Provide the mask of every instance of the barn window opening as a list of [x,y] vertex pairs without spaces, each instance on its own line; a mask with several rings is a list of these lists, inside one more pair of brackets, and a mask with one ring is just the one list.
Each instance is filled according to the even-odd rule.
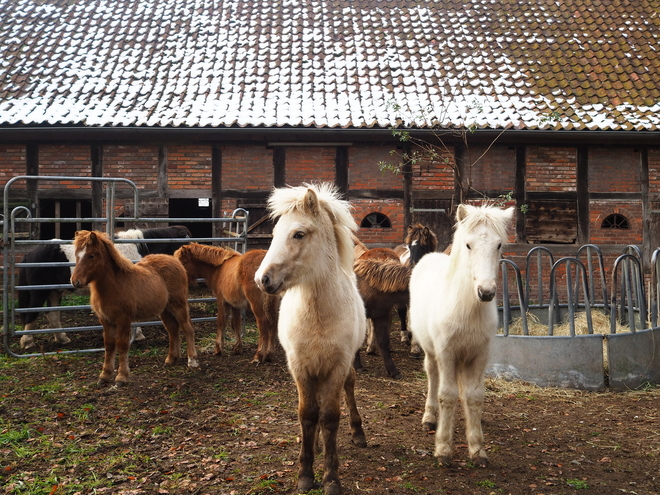
[[389,218],[385,215],[379,212],[373,212],[364,217],[360,225],[361,228],[391,228],[391,222]]
[[624,216],[620,214],[615,213],[608,216],[604,219],[601,225],[601,228],[606,229],[629,229],[629,223],[628,219]]

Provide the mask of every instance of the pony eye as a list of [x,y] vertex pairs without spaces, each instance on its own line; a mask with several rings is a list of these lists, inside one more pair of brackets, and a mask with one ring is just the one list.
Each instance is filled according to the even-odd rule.
[[470,250],[471,250],[471,245],[470,244],[466,244],[467,249]]
[[294,233],[293,238],[296,239],[301,239],[305,236],[304,232],[300,231],[298,231]]
[[499,245],[498,243],[498,249],[497,247],[498,250],[501,249],[502,245],[501,242]]

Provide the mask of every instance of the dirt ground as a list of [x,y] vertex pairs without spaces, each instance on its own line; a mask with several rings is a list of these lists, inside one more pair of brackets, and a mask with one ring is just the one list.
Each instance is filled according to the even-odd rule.
[[[166,334],[160,327],[145,328],[146,340],[134,344],[131,353],[131,383],[124,388],[96,387],[103,354],[61,355],[23,359],[0,357],[0,486],[4,493],[243,494],[295,493],[299,434],[296,391],[280,347],[274,362],[258,366],[250,362],[256,348],[255,328],[249,326],[244,354],[213,356],[213,323],[196,324],[202,370],[187,370],[184,359],[175,367],[164,366]],[[387,377],[380,357],[362,355],[368,371],[358,376],[356,394],[368,441],[367,449],[351,445],[346,414],[342,418],[339,437],[340,469],[344,494],[562,494],[578,492],[604,494],[660,494],[660,389],[654,387],[622,393],[542,389],[529,385],[488,379],[483,424],[490,460],[488,468],[477,468],[468,463],[462,414],[458,412],[455,435],[456,449],[452,468],[439,467],[433,455],[434,437],[420,427],[427,386],[422,361],[412,359],[393,333],[393,357],[404,378],[395,381]],[[99,332],[72,334],[75,344],[102,348]],[[38,338],[44,352],[55,348],[49,337]],[[321,457],[314,463],[320,477]]]

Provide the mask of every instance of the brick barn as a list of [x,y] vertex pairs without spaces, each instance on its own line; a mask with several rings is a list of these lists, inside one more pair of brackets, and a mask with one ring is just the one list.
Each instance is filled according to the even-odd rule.
[[[273,187],[323,180],[335,182],[353,205],[360,238],[368,244],[393,245],[402,242],[407,224],[418,220],[434,228],[443,246],[451,240],[451,212],[457,202],[509,196],[509,203],[527,207],[527,214],[519,213],[508,256],[524,255],[531,245],[551,245],[558,253],[574,254],[578,246],[594,242],[613,256],[630,243],[641,247],[647,260],[660,242],[658,219],[660,212],[660,6],[659,2],[544,1],[531,3],[443,0],[435,3],[404,0],[275,1],[169,0],[64,1],[0,0],[0,185],[17,175],[120,177],[132,180],[141,191],[141,216],[186,217],[221,217],[241,206],[250,212],[254,243],[267,243],[270,225],[262,220],[266,198]],[[103,207],[101,198],[76,184],[39,181],[11,190],[10,205],[27,205],[37,217],[92,215]],[[399,156],[421,151],[415,138],[431,143],[439,154],[401,162]],[[59,233],[44,225],[35,235],[71,237],[65,224]],[[401,165],[400,174],[379,170],[382,161]],[[410,130],[413,140],[402,141],[391,128]],[[196,236],[210,234],[211,225],[195,224]],[[127,195],[123,211],[135,207]]]

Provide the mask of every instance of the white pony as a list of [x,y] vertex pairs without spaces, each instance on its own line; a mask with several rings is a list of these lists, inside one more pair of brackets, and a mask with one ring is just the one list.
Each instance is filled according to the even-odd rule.
[[313,463],[317,429],[322,431],[324,446],[324,494],[340,494],[336,440],[340,416],[341,389],[344,389],[349,410],[353,442],[359,446],[366,446],[366,439],[354,398],[355,371],[352,366],[353,360],[365,337],[365,312],[353,271],[353,245],[351,233],[358,228],[351,214],[348,202],[341,200],[336,188],[332,184],[306,185],[274,190],[268,202],[271,217],[280,218],[273,231],[272,243],[255,275],[255,280],[261,289],[270,294],[283,294],[279,314],[278,335],[286,354],[289,368],[297,386],[299,397],[298,413],[302,431],[298,491],[305,492],[314,488]]
[[513,216],[514,208],[504,210],[491,206],[459,205],[456,215],[457,222],[450,255],[431,253],[423,257],[413,270],[410,285],[410,329],[425,353],[425,366],[428,382],[428,392],[422,424],[429,431],[436,430],[435,453],[441,465],[449,465],[452,457],[455,407],[460,393],[466,420],[466,432],[469,456],[476,465],[485,466],[488,460],[485,449],[481,421],[484,391],[483,376],[488,357],[490,339],[496,333],[498,324],[496,294],[499,263],[502,245],[507,242],[507,228]]

